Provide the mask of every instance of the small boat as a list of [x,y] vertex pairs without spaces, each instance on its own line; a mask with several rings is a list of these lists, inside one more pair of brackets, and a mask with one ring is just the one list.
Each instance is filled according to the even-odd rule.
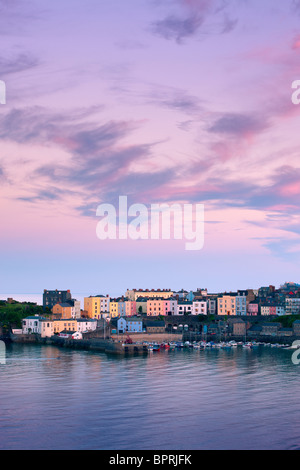
[[233,346],[229,343],[226,343],[222,345],[222,349],[231,349],[232,347]]
[[243,348],[245,348],[252,349],[253,347],[252,343],[248,342],[244,344],[243,343]]

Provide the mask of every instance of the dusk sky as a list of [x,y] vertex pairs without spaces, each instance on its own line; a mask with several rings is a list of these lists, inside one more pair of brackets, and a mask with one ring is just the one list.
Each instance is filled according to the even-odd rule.
[[[0,0],[0,79],[6,83],[6,105],[0,105],[0,192],[1,248],[0,293],[42,293],[43,289],[70,289],[74,293],[122,295],[129,288],[154,288],[187,289],[208,288],[209,292],[253,288],[271,284],[278,286],[286,281],[299,282],[300,249],[300,106],[292,103],[292,82],[300,79],[300,0],[59,0]],[[127,195],[129,204],[205,204],[205,240],[203,250],[187,252],[184,240],[99,240],[96,235],[98,204],[109,203],[117,208],[119,196]]]

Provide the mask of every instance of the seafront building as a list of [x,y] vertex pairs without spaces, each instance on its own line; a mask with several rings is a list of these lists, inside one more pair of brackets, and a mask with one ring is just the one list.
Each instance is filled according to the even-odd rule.
[[22,324],[22,330],[23,334],[28,334],[33,333],[40,334],[40,323],[47,320],[46,319],[46,318],[38,316],[27,316],[29,317],[23,319]]
[[137,317],[131,317],[127,319],[123,318],[122,316],[117,322],[117,329],[118,333],[139,333],[143,332],[143,321],[141,318]]
[[97,327],[97,320],[84,318],[80,319],[70,318],[66,319],[64,318],[51,320],[43,317],[37,316],[30,316],[23,319],[22,324],[22,334],[38,334],[42,337],[50,337],[63,331],[76,332],[82,333],[85,332],[95,331]]
[[247,313],[250,316],[258,316],[259,314],[259,303],[255,301],[253,301],[248,304]]
[[176,314],[177,304],[177,300],[170,298],[166,299],[162,298],[157,298],[153,299],[148,299],[147,302],[147,316],[161,316],[174,315]]
[[279,305],[263,304],[261,306],[261,315],[266,316],[272,316],[270,315],[280,316],[285,315],[285,310],[284,306]]
[[[300,314],[300,285],[295,283],[286,283],[278,289],[271,285],[261,287],[257,289],[237,290],[236,292],[211,293],[205,288],[200,288],[195,291],[163,289],[128,289],[121,297],[112,298],[108,295],[97,295],[84,298],[84,310],[80,311],[80,302],[72,298],[70,290],[65,291],[59,290],[44,290],[43,297],[43,304],[45,312],[51,311],[52,315],[48,318],[27,317],[23,322],[23,332],[28,333],[36,333],[46,337],[63,330],[68,331],[73,330],[77,332],[92,331],[97,328],[97,321],[104,319],[109,321],[122,319],[125,330],[134,332],[140,329],[140,323],[136,319],[141,317],[156,321],[163,320],[168,324],[167,317],[178,317],[183,319],[177,322],[178,327],[188,323],[187,318],[195,316],[208,316],[212,315],[229,318],[250,317],[276,317]],[[237,320],[230,325],[231,330],[235,332],[243,332],[244,324]],[[281,328],[281,333],[286,336],[291,335],[291,328]],[[265,333],[266,327],[255,325],[253,332],[256,327]]]
[[194,300],[192,303],[192,310],[191,314],[194,315],[207,315],[208,306],[208,302],[204,300]]
[[120,298],[110,299],[109,310],[109,317],[112,318],[121,317],[125,317],[126,315],[126,301],[128,300],[123,297]]
[[292,296],[290,293],[288,297],[286,297],[285,304],[286,314],[288,315],[292,315],[299,314],[300,312],[300,298]]
[[177,302],[177,315],[191,315],[193,311],[193,301],[181,300]]
[[75,306],[70,304],[71,303],[59,303],[55,305],[54,305],[52,309],[52,318],[54,319],[61,318],[63,319],[74,318],[76,317],[75,312]]
[[125,296],[127,298],[130,300],[135,300],[135,301],[140,297],[151,299],[158,298],[167,299],[174,296],[174,293],[169,289],[163,289],[159,290],[151,289],[152,290],[147,289],[143,290],[144,289],[133,289],[131,290],[127,289]]
[[76,332],[77,330],[77,320],[73,319],[61,319],[59,320],[54,320],[53,323],[54,330],[54,334],[58,334],[64,331]]
[[70,290],[47,290],[45,289],[43,293],[43,307],[45,311],[47,307],[51,311],[55,304],[64,303],[70,300],[72,300],[72,296]]
[[223,315],[234,316],[236,311],[236,296],[232,294],[230,295],[223,295],[218,298],[218,305],[217,309],[218,315]]
[[218,315],[238,316],[247,315],[247,298],[246,293],[244,290],[243,292],[231,293],[227,294],[223,294],[218,297],[218,305],[217,309]]
[[137,305],[136,301],[128,300],[126,300],[125,305],[125,316],[128,317],[135,316],[137,313]]
[[104,317],[109,316],[110,308],[110,298],[107,294],[106,296],[100,295],[96,296],[85,297],[84,300],[84,309],[85,315],[89,318],[96,319],[100,319]]

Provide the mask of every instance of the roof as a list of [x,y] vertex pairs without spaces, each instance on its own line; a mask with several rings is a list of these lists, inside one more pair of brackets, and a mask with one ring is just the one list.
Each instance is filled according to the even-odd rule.
[[146,327],[165,327],[165,323],[162,321],[149,321],[146,323]]
[[241,323],[245,324],[245,321],[241,318],[228,318],[228,322],[233,323]]
[[79,319],[74,319],[78,322],[97,322],[97,320],[95,319],[87,318],[83,319],[85,318],[81,318]]
[[30,320],[30,319],[34,320],[38,320],[42,321],[43,320],[48,320],[44,317],[36,316],[29,316],[23,319],[26,320]]
[[261,328],[263,327],[256,325],[253,326],[248,329],[249,332],[254,331],[260,331],[263,329]]
[[55,305],[59,305],[64,308],[65,308],[69,307],[67,308],[72,308],[72,305],[69,303],[65,302],[63,303],[59,303]]
[[79,321],[75,318],[70,318],[64,319],[58,318],[60,319],[54,319],[55,322],[65,322],[76,321],[76,322]]

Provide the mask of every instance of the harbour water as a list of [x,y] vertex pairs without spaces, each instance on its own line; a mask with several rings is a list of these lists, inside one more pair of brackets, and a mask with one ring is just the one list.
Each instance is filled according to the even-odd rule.
[[291,362],[291,351],[262,348],[251,350],[244,349],[199,351],[191,350],[169,350],[142,356],[116,357],[96,352],[72,350],[43,345],[24,345],[12,344],[7,346],[5,364],[0,366],[0,449],[139,450],[250,449],[300,449],[299,367]]

